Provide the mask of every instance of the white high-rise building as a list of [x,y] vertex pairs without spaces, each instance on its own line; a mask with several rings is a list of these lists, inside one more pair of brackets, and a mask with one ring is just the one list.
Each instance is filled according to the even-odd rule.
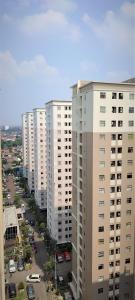
[[28,178],[28,128],[27,113],[24,113],[22,116],[22,136],[23,152],[23,176],[26,178]]
[[86,82],[80,81],[73,86],[73,100],[72,104],[73,124],[73,141],[72,145],[73,149],[73,162],[72,166],[73,170],[73,189],[72,202],[73,230],[72,243],[73,247],[72,260],[72,274],[73,280],[71,286],[76,300],[118,300],[135,299],[134,294],[135,287],[133,283],[135,275],[135,171],[135,84],[128,82],[124,83]]
[[28,179],[28,184],[30,191],[34,191],[34,131],[33,116],[33,112],[28,112],[22,115],[24,116],[22,118],[23,122],[23,126],[22,124],[23,132],[23,160],[24,174]]
[[40,209],[46,209],[47,207],[47,185],[46,181],[47,181],[46,175],[47,177],[46,170],[46,113],[45,108],[38,108],[33,110],[34,116],[34,159],[35,165],[34,170],[34,176],[35,194],[35,198],[36,202]]
[[53,238],[59,243],[71,241],[72,233],[72,148],[72,103],[69,101],[51,101],[46,104],[46,116],[47,138],[47,225],[52,238]]

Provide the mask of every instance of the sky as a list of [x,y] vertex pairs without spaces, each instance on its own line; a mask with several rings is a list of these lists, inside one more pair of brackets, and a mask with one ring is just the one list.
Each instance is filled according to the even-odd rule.
[[134,58],[135,48],[135,5],[134,1],[111,0],[26,0],[0,0],[0,125],[21,125],[21,114],[34,108],[39,107],[44,107],[44,103],[53,99],[61,99],[68,100],[72,98],[72,90],[70,87],[80,79],[85,80],[90,80],[111,81],[115,82],[122,81],[135,76],[135,62]]

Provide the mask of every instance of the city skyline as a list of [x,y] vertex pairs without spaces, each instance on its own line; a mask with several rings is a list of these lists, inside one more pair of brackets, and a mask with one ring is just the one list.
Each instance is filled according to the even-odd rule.
[[122,81],[134,76],[134,47],[133,43],[134,35],[134,12],[135,4],[131,1],[100,1],[88,1],[58,0],[33,0],[23,0],[1,1],[0,26],[1,43],[0,50],[0,88],[1,120],[0,124],[17,125],[21,125],[21,113],[25,112],[44,105],[44,103],[52,99],[71,99],[71,92],[70,87],[79,79],[90,79],[114,82]]

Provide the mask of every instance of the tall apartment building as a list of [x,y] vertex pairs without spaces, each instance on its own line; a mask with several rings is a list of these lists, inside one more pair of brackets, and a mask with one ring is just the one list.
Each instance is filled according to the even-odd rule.
[[27,132],[28,134],[28,128],[27,115],[26,113],[22,115],[22,136],[23,152],[23,176],[26,178],[28,178],[28,136]]
[[73,86],[73,98],[72,107],[73,121],[72,125],[73,135],[72,149],[73,171],[72,202],[73,208],[72,213],[73,221],[72,225],[73,261],[72,270],[73,280],[71,286],[75,299],[86,300],[118,300],[134,299],[133,292],[133,281],[135,261],[135,206],[134,202],[135,196],[135,84],[126,83],[85,82],[81,81]]
[[72,233],[72,148],[72,103],[69,101],[51,101],[46,104],[46,116],[47,138],[47,225],[50,233],[53,238],[59,243],[71,241]]
[[1,136],[0,139],[0,232],[1,230],[0,239],[0,299],[5,300],[5,286],[4,269],[4,237],[3,220],[3,208],[2,191],[2,174],[1,157]]
[[46,115],[45,108],[39,108],[33,110],[34,116],[34,159],[35,165],[34,170],[34,176],[35,194],[35,198],[36,202],[40,209],[46,209],[47,207],[47,186],[46,161]]
[[27,113],[23,114],[22,120],[23,124],[22,123],[23,133],[23,166],[24,170],[23,173],[27,175],[26,176],[28,179],[28,184],[30,191],[34,191],[34,125],[33,116],[33,112],[25,112]]

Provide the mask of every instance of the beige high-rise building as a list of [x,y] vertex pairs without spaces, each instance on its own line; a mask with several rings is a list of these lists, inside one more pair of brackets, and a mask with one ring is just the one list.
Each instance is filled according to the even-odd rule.
[[135,251],[134,247],[135,241],[135,141],[135,84],[127,83],[112,83],[80,81],[73,86],[72,119],[73,136],[72,152],[73,150],[72,162],[73,173],[72,200],[73,209],[72,212],[72,231],[73,259],[72,270],[73,280],[71,285],[75,298],[81,300],[134,300],[133,291],[135,255]]
[[1,135],[0,138],[0,298],[1,300],[5,300],[5,286],[4,269],[4,239],[3,222],[3,209],[2,192],[2,174],[1,157]]
[[34,191],[34,127],[33,112],[27,112],[22,115],[22,129],[23,135],[22,133],[23,139],[23,173],[26,178],[28,178],[28,184],[30,192],[33,191]]
[[55,239],[59,243],[68,242],[72,240],[72,101],[61,101],[55,100],[46,103],[46,113],[47,147],[47,226],[49,230],[51,237]]
[[34,183],[35,189],[34,187],[35,193],[35,200],[40,209],[47,209],[47,182],[46,161],[46,113],[45,108],[38,108],[33,110],[34,118],[34,165],[35,163],[34,170]]

